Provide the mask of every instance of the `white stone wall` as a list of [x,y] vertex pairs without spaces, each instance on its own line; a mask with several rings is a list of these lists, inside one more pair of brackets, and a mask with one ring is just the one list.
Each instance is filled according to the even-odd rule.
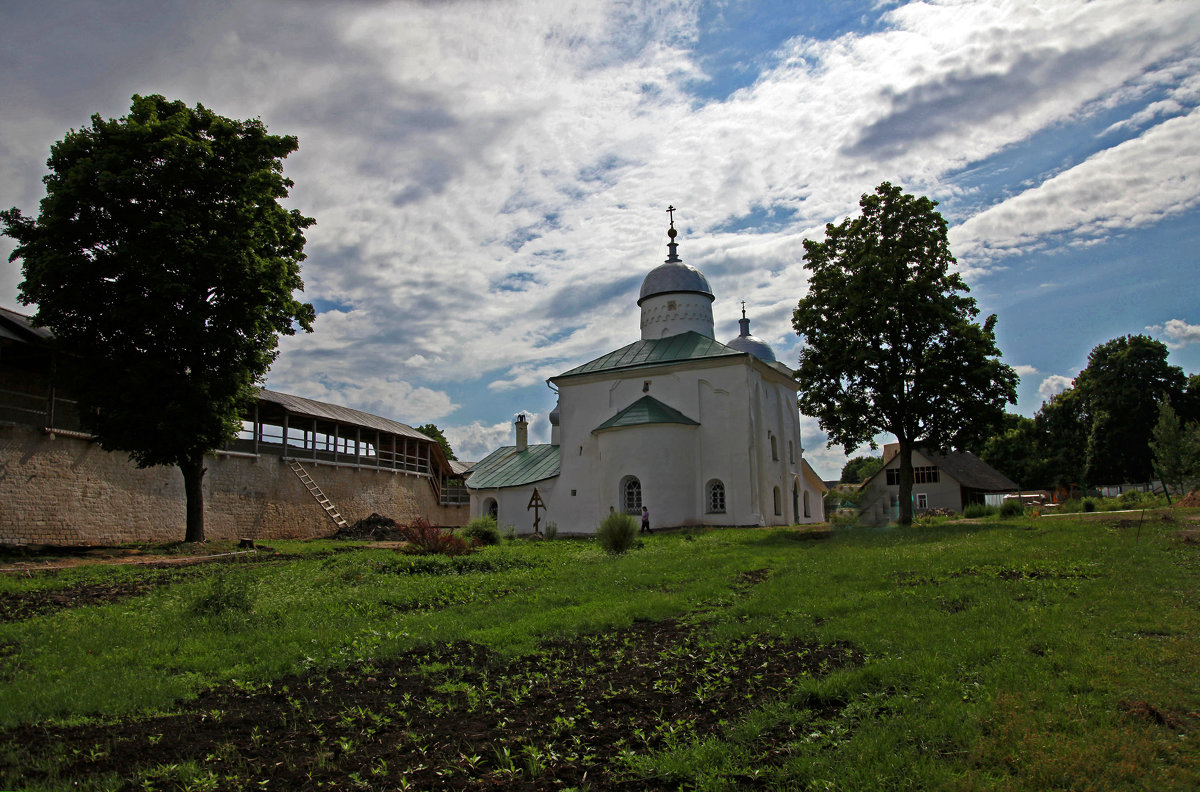
[[702,294],[682,293],[670,293],[649,297],[641,303],[641,339],[646,340],[654,340],[691,331],[709,338],[714,338],[714,322],[712,310],[712,298]]

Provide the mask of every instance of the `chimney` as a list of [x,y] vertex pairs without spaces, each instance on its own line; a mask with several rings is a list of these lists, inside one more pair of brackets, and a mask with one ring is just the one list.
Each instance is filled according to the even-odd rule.
[[516,435],[516,449],[518,452],[525,451],[528,446],[528,424],[524,414],[519,414],[515,423]]

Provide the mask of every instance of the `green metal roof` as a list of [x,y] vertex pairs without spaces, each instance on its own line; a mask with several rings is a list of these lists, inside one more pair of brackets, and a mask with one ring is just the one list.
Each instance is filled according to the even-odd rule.
[[546,444],[529,445],[526,450],[518,452],[515,446],[504,446],[493,452],[475,465],[466,481],[467,489],[488,489],[519,486],[550,478],[560,473],[560,455],[558,446]]
[[650,396],[644,396],[619,412],[592,431],[595,432],[607,429],[649,424],[673,423],[698,426],[699,422],[692,419],[677,410]]
[[742,355],[743,354],[699,333],[688,332],[659,339],[641,340],[563,373],[553,379],[599,372],[659,365],[673,362]]

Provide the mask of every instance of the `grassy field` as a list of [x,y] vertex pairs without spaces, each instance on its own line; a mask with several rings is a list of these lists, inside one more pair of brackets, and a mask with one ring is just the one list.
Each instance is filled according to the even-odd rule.
[[273,543],[275,552],[180,568],[91,566],[0,579],[0,789],[369,789],[1192,790],[1200,788],[1200,549],[1196,511],[1170,510],[1132,519],[1127,515],[949,522],[903,530],[844,528],[820,542],[789,530],[726,530],[652,536],[625,556],[610,556],[586,541],[512,542],[458,558],[419,557],[331,542]]

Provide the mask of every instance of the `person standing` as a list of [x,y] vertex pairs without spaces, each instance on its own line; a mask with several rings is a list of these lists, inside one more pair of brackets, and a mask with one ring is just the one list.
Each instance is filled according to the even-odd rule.
[[643,506],[642,513],[641,532],[652,533],[650,526],[650,515],[647,507]]

